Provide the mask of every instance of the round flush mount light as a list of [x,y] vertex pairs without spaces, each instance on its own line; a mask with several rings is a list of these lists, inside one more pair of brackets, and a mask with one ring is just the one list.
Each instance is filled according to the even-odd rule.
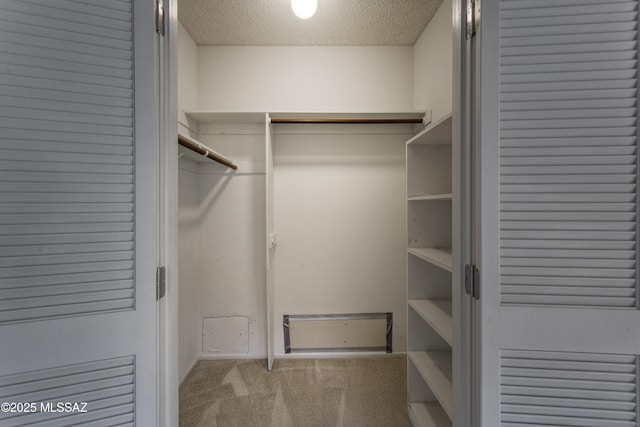
[[316,11],[317,7],[317,0],[291,0],[291,6],[293,11],[299,18],[303,19],[307,19],[314,15]]

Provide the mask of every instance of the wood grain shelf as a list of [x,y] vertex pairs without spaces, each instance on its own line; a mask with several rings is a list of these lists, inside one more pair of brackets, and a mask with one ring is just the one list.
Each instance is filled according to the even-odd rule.
[[452,422],[442,408],[437,402],[412,402],[409,406],[409,416],[414,426],[427,427],[452,427]]
[[453,411],[452,374],[452,356],[450,351],[410,351],[409,358],[416,368],[427,385],[442,407],[442,408],[451,420]]
[[417,300],[409,300],[408,305],[425,320],[449,345],[453,345],[452,300],[440,299],[419,299]]
[[409,248],[408,252],[413,255],[437,266],[451,273],[453,261],[451,248]]

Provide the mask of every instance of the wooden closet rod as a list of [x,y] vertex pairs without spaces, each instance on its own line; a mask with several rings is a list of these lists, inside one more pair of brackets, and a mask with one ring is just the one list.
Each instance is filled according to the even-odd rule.
[[272,118],[271,121],[274,124],[423,124],[423,118],[407,119],[298,119],[276,118]]
[[179,134],[178,135],[178,144],[208,158],[224,165],[235,170],[239,167],[229,159],[206,146],[189,137]]

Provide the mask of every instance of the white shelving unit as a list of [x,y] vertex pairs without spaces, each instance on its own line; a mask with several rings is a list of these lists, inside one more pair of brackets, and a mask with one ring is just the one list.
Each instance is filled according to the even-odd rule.
[[443,410],[451,417],[453,410],[452,375],[451,351],[415,351],[409,353],[409,358],[416,367],[433,393],[436,397]]
[[414,403],[410,403],[410,420],[414,425],[418,424],[427,427],[449,427],[453,425],[449,417],[438,403],[434,402],[429,403],[419,402]]
[[430,125],[407,141],[407,205],[408,223],[407,232],[408,294],[408,382],[409,415],[413,426],[436,427],[451,426],[454,407],[454,398],[452,388],[452,354],[456,348],[453,333],[451,272],[453,267],[452,246],[452,166],[451,135],[452,125],[451,114]]
[[420,258],[437,266],[450,272],[451,272],[452,268],[452,253],[451,248],[408,248],[408,253]]
[[451,300],[423,299],[417,300],[409,300],[408,305],[418,314],[450,345],[453,345],[452,311],[452,304]]
[[452,115],[450,113],[436,122],[431,124],[407,141],[407,145],[451,145],[451,139]]

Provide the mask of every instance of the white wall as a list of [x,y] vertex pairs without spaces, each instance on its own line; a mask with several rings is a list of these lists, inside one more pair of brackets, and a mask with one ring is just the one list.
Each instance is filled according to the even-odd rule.
[[444,0],[435,15],[425,29],[413,48],[414,78],[413,83],[414,89],[414,109],[419,110],[428,108],[432,109],[432,121],[437,121],[452,111],[452,62],[453,54],[452,0]]
[[282,319],[283,314],[326,314],[394,312],[393,351],[406,351],[406,274],[405,255],[406,241],[405,142],[411,134],[410,128],[367,126],[353,126],[316,128],[316,135],[307,127],[277,127],[274,146],[275,160],[275,216],[278,241],[275,257],[276,288],[275,295],[275,348],[278,355],[284,354]]
[[[197,356],[208,356],[202,352],[202,318],[208,316],[247,316],[250,320],[249,356],[264,357],[266,349],[264,255],[264,137],[260,126],[188,124],[182,110],[237,111],[320,111],[324,112],[399,111],[432,108],[434,121],[451,111],[451,0],[445,1],[414,47],[197,47],[183,27],[179,28],[179,94],[180,128],[231,158],[241,166],[234,174],[210,162],[197,164],[181,159],[180,182],[180,372],[181,378]],[[355,135],[295,135],[305,131],[280,129],[275,139],[276,161],[276,222],[279,239],[276,262],[276,352],[283,354],[282,314],[303,314],[394,311],[394,351],[406,350],[405,222],[404,143],[408,135],[377,128],[373,135],[359,127]]]
[[200,271],[199,252],[199,211],[197,163],[182,157],[179,162],[178,180],[179,180],[178,236],[179,302],[179,379],[182,380],[198,357],[200,349],[199,330],[200,321],[193,308],[198,304],[199,298]]
[[[276,164],[276,224],[279,240],[276,256],[276,286],[275,333],[277,354],[284,354],[281,320],[283,314],[394,312],[394,351],[406,351],[405,227],[404,146],[412,128],[406,126],[280,126],[275,138]],[[262,125],[204,125],[200,127],[199,140],[231,157],[240,166],[236,172],[211,162],[195,163],[185,158],[181,160],[180,180],[181,376],[195,357],[239,356],[264,357],[266,348],[264,135]],[[245,354],[208,353],[202,346],[202,318],[245,315],[249,320],[249,351]]]
[[[198,302],[200,277],[198,246],[193,243],[198,241],[199,220],[197,213],[198,208],[197,179],[197,164],[185,158],[179,160],[178,183],[179,192],[178,223],[178,296],[179,302],[178,315],[179,351],[178,361],[180,382],[198,357],[200,351],[199,332],[199,320],[191,308]],[[178,31],[178,113],[179,131],[196,136],[197,134],[185,127],[186,121],[182,113],[185,109],[197,108],[197,46],[183,27],[179,24]]]
[[[240,167],[237,172],[187,151],[180,161],[179,179],[180,297],[180,373],[182,378],[196,358],[223,356],[266,357],[265,258],[265,224],[264,125],[201,125],[197,140],[231,157]],[[248,319],[249,347],[245,353],[210,351],[202,346],[204,317],[242,316]],[[225,337],[210,337],[213,346],[218,350],[226,343]]]
[[[265,170],[264,125],[200,125],[200,141],[230,157],[239,166],[236,172],[210,161],[199,164],[198,194],[200,223],[199,256],[201,276],[199,301],[195,309],[201,319],[205,317],[239,316],[248,318],[249,347],[247,353],[225,352],[229,356],[266,358],[266,335],[265,220]],[[201,353],[202,358],[224,356],[225,351],[218,353],[203,349]],[[224,347],[225,337],[213,338],[214,347]]]
[[[179,131],[185,132],[188,125],[186,117],[184,115],[183,111],[188,110],[198,110],[197,84],[198,68],[198,47],[191,37],[180,23],[178,26],[178,83],[178,93]],[[195,128],[192,131],[197,132]]]
[[243,112],[247,111],[282,112],[312,111],[331,112],[370,111],[405,111],[413,109],[413,55],[411,47],[336,47],[314,46],[231,47],[201,46],[198,50],[198,105],[201,110]]

